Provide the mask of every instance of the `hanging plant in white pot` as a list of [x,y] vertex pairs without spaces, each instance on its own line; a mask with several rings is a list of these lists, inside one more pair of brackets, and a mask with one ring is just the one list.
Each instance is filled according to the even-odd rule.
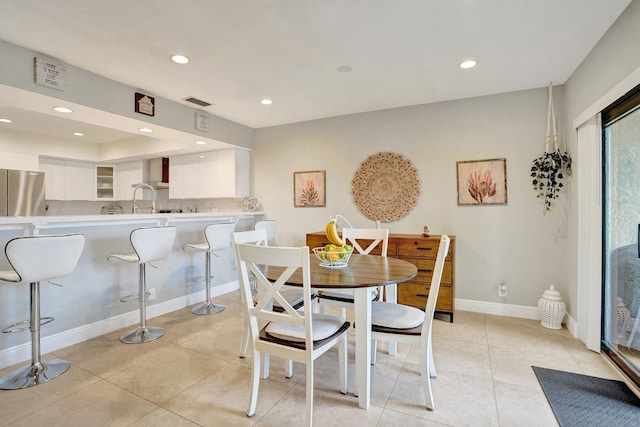
[[[565,151],[560,151],[558,144],[555,116],[552,93],[552,87],[550,83],[549,88],[549,100],[547,124],[547,134],[546,138],[545,151],[543,155],[533,160],[533,164],[531,168],[531,173],[533,188],[537,193],[537,197],[542,199],[544,212],[550,211],[552,207],[552,201],[557,198],[561,190],[564,186],[563,181],[566,176],[571,176],[572,172],[571,166],[572,162],[570,155]],[[550,151],[551,131],[551,125],[553,129],[553,151]]]

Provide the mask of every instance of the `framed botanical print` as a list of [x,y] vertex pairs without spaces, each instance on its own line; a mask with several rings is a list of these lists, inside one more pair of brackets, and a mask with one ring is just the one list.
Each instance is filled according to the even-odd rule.
[[476,160],[470,161],[457,161],[457,181],[458,205],[486,205],[507,204],[506,158],[498,159]]
[[315,171],[306,171],[294,172],[294,207],[326,207],[326,195],[325,191],[326,181],[326,171],[322,170],[317,170]]

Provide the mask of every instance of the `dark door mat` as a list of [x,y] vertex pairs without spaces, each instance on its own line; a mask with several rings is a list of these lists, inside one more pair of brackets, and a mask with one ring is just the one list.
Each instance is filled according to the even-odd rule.
[[556,417],[561,427],[586,426],[640,426],[640,400],[628,387],[624,382],[532,366],[532,367]]

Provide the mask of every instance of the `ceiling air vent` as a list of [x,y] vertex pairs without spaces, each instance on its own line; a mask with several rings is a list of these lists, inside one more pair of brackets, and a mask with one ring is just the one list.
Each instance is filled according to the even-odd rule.
[[206,107],[212,105],[212,104],[193,97],[186,97],[188,98],[184,98],[184,101],[192,103],[202,107]]

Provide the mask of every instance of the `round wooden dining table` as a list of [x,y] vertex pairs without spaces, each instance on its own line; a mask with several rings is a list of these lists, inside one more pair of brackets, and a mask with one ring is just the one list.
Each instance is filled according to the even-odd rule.
[[[394,258],[375,255],[367,255],[353,254],[350,258],[347,266],[340,268],[329,268],[321,266],[319,260],[311,253],[310,265],[311,287],[317,289],[354,289],[354,301],[355,321],[356,325],[368,325],[364,327],[355,328],[356,351],[356,374],[358,391],[359,407],[367,410],[370,405],[370,394],[371,336],[371,306],[372,292],[376,287],[392,285],[409,280],[417,275],[417,267],[407,261]],[[302,275],[300,271],[296,271],[287,281],[287,285],[302,286]],[[265,272],[268,279],[277,279],[282,269],[271,267]]]

